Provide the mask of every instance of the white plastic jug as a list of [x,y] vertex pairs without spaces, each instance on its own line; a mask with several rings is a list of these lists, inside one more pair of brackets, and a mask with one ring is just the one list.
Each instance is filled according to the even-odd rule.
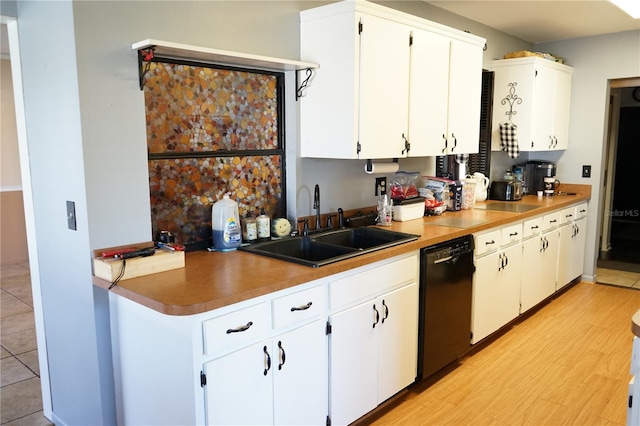
[[487,191],[489,184],[489,178],[484,175],[484,174],[480,172],[476,172],[472,175],[476,182],[475,195],[475,202],[485,201],[487,198]]
[[237,249],[241,244],[242,236],[237,203],[229,198],[229,194],[225,194],[222,200],[215,202],[212,208],[212,221],[213,243],[213,248],[220,251],[228,251]]

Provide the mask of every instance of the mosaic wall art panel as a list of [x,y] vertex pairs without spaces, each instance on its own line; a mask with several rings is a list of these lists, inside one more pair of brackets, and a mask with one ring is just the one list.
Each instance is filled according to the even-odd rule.
[[[287,209],[284,203],[283,146],[278,134],[279,123],[279,82],[277,76],[250,72],[162,62],[151,62],[145,78],[144,94],[145,98],[152,226],[155,237],[161,229],[174,233],[177,243],[201,245],[211,240],[211,211],[213,204],[227,193],[238,203],[240,216],[244,217],[248,213],[257,216],[263,208],[271,217]],[[264,151],[264,155],[256,155],[256,151]]]
[[145,83],[145,100],[147,111],[147,137],[149,153],[218,151],[278,149],[278,111],[277,80],[276,76],[239,71],[216,69],[194,66],[152,62]]
[[278,204],[282,197],[281,191],[282,183],[280,156],[255,156],[249,157],[174,159],[149,160],[150,194],[151,200],[153,232],[155,236],[161,230],[167,230],[173,233],[180,244],[188,244],[211,239],[212,206],[214,202],[221,199],[225,193],[229,193],[231,198],[237,202],[240,216],[245,217],[247,212],[257,217],[261,209],[271,216],[275,215],[279,208]]

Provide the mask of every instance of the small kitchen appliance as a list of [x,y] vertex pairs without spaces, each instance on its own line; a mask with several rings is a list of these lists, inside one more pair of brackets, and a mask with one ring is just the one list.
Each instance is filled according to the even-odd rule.
[[539,191],[544,191],[544,177],[552,177],[555,181],[556,171],[556,164],[548,162],[532,160],[526,163],[517,165],[513,167],[516,178],[521,174],[524,188],[523,189],[523,194],[526,195],[535,194]]
[[493,180],[490,186],[490,200],[513,201],[521,200],[523,196],[523,182],[515,180]]

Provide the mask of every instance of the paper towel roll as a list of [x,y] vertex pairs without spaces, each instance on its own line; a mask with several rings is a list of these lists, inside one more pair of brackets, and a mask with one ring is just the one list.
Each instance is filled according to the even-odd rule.
[[389,174],[397,172],[399,169],[399,163],[395,162],[387,163],[379,163],[373,162],[369,167],[369,164],[365,164],[365,172],[369,174]]

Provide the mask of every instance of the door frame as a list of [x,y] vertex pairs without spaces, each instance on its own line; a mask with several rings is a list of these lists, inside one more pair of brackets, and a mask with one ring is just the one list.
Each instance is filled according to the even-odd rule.
[[13,88],[15,114],[23,197],[28,254],[34,313],[37,346],[44,417],[50,420],[53,418],[48,362],[47,345],[45,335],[44,320],[39,269],[39,262],[37,246],[34,208],[28,145],[26,120],[25,115],[21,62],[18,33],[18,20],[14,17],[0,15],[0,23],[7,26]]
[[612,220],[611,212],[613,204],[613,192],[615,185],[615,175],[617,159],[618,137],[618,130],[620,118],[620,110],[622,102],[622,88],[640,87],[640,75],[639,77],[609,80],[608,85],[608,115],[606,133],[606,141],[603,154],[605,170],[604,171],[604,178],[602,182],[603,200],[600,216],[599,242],[598,259],[607,259],[611,248],[610,235]]

